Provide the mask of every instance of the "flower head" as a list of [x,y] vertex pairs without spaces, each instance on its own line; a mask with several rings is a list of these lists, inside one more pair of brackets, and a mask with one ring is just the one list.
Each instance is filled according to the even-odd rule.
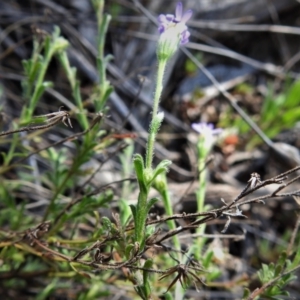
[[192,14],[192,10],[188,10],[183,13],[182,4],[183,3],[179,2],[176,7],[175,15],[171,14],[165,14],[167,15],[162,14],[158,17],[159,25],[158,29],[161,35],[158,44],[158,48],[157,53],[159,59],[166,60],[170,58],[174,54],[178,48],[179,44],[183,45],[184,44],[188,43],[190,34],[187,27],[185,23],[191,18]]
[[212,136],[220,134],[223,130],[220,128],[214,128],[214,125],[211,123],[199,122],[201,123],[194,123],[191,125],[193,129],[199,133],[200,134],[204,136]]
[[199,158],[202,159],[206,159],[214,144],[216,142],[215,135],[221,134],[223,130],[220,128],[214,128],[213,124],[209,123],[202,122],[200,123],[194,123],[191,125],[193,129],[199,133],[200,135],[198,142],[198,148]]
[[175,27],[180,35],[180,44],[184,44],[188,43],[189,39],[190,33],[188,30],[188,28],[185,23],[191,18],[192,14],[192,10],[187,10],[187,11],[183,13],[182,3],[178,1],[176,8],[175,16],[172,14],[165,14],[167,15],[161,14],[158,18],[159,23],[159,27],[158,29],[160,33],[161,34],[168,30],[169,29]]

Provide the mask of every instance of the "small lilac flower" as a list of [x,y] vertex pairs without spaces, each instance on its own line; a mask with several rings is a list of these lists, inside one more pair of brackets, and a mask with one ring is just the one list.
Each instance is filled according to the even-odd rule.
[[193,123],[191,126],[192,128],[200,134],[206,136],[212,136],[220,134],[223,130],[220,128],[214,128],[214,125],[211,123],[199,122],[201,123]]
[[197,145],[198,149],[199,159],[206,159],[210,152],[213,146],[216,141],[215,135],[221,134],[223,130],[220,128],[214,128],[213,124],[209,123],[202,122],[200,123],[194,123],[191,125],[193,129],[199,133],[200,134]]
[[172,14],[165,14],[167,15],[161,14],[158,18],[159,23],[159,27],[158,29],[160,33],[161,34],[168,30],[170,28],[175,27],[177,28],[180,35],[180,44],[183,45],[187,43],[188,43],[189,39],[190,33],[188,30],[188,28],[185,23],[191,18],[192,14],[192,10],[188,10],[183,14],[182,2],[178,2],[176,9],[175,16]]
[[161,35],[158,42],[157,53],[158,59],[162,61],[166,61],[172,57],[172,56],[177,50],[180,44],[182,45],[187,43],[189,40],[190,33],[185,23],[191,18],[192,14],[192,10],[189,10],[183,13],[182,8],[182,4],[183,3],[179,2],[176,7],[176,11],[175,15],[171,14],[165,14],[167,15],[162,14],[158,17],[159,25],[158,29]]

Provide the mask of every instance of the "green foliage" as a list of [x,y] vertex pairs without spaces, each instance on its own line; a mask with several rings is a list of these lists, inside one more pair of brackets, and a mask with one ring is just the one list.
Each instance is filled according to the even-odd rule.
[[[286,286],[293,281],[297,280],[297,276],[294,275],[294,271],[295,265],[299,265],[299,255],[300,251],[297,248],[297,252],[293,259],[293,263],[288,257],[287,254],[284,250],[279,257],[276,263],[271,262],[270,264],[262,264],[261,269],[256,273],[260,281],[261,281],[262,287],[253,292],[254,293],[256,292],[255,296],[258,295],[267,299],[273,299],[275,300],[284,299],[280,297],[289,297],[290,295],[288,291],[286,290]],[[250,295],[250,291],[247,289],[245,289],[243,299],[248,299]],[[255,299],[259,299],[256,296]]]
[[[151,289],[149,277],[149,272],[146,270],[144,270],[143,273],[143,279],[141,284],[136,286],[135,289],[137,293],[141,298],[141,299],[146,300],[150,298],[151,294]],[[145,269],[149,269],[152,267],[153,263],[153,261],[149,259],[149,260],[146,261],[143,266]]]
[[[23,61],[23,64],[25,72],[25,79],[22,84],[24,92],[24,96],[28,103],[23,109],[21,117],[21,124],[30,122],[32,116],[35,108],[44,92],[48,87],[52,87],[52,83],[44,81],[47,69],[54,55],[62,51],[65,51],[69,44],[67,40],[60,36],[60,29],[55,25],[52,36],[48,36],[41,42],[36,39],[34,41],[33,53],[31,58],[27,61]],[[41,53],[42,49],[44,52],[43,56]]]
[[[272,138],[285,129],[293,128],[299,120],[300,114],[300,81],[297,80],[292,83],[287,81],[282,92],[276,94],[273,87],[269,86],[267,95],[263,100],[259,115],[253,116],[254,120],[257,124],[268,137]],[[250,132],[250,128],[240,116],[236,116],[232,110],[228,109],[227,113],[224,113],[220,121],[219,126],[226,128],[231,128],[233,127],[238,129],[240,135],[247,140],[247,147],[252,148],[261,142],[259,137]],[[244,93],[252,93],[251,88],[238,88],[237,91]]]

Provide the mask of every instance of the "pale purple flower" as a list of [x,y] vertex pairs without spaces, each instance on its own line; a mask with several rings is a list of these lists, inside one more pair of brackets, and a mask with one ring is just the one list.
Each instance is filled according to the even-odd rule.
[[159,27],[158,29],[160,33],[161,34],[165,32],[169,29],[169,28],[174,27],[178,28],[180,35],[180,44],[183,45],[187,43],[188,43],[189,39],[190,33],[188,30],[188,28],[185,23],[191,18],[192,14],[192,10],[187,10],[187,11],[183,13],[182,3],[178,1],[176,8],[175,16],[172,14],[168,14],[164,15],[164,14],[159,15],[158,19],[159,23]]
[[192,128],[200,134],[204,136],[212,136],[220,134],[223,130],[220,128],[214,128],[214,125],[211,123],[199,122],[201,123],[193,123],[191,126]]
[[216,139],[215,135],[221,134],[223,130],[220,128],[214,128],[214,125],[210,123],[201,122],[199,123],[194,123],[191,125],[193,129],[199,133],[200,135],[198,140],[198,144],[199,159],[206,159],[216,141]]

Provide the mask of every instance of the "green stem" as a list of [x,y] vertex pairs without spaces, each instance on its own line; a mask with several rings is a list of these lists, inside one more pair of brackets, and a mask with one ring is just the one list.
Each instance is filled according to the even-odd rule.
[[109,60],[105,58],[104,47],[105,49],[105,40],[108,27],[109,23],[111,19],[111,16],[103,13],[104,7],[104,0],[93,0],[94,7],[96,11],[97,22],[98,28],[98,39],[97,43],[98,49],[97,66],[99,77],[100,96],[98,101],[95,101],[96,110],[98,111],[102,110],[106,102],[108,95],[109,91],[111,88],[109,81],[107,81],[106,76],[106,70],[107,60]]
[[24,119],[22,121],[26,123],[29,122],[33,114],[33,112],[39,99],[40,95],[39,90],[43,83],[45,75],[52,57],[54,52],[53,48],[50,48],[46,53],[45,59],[41,65],[41,68],[37,79],[36,84],[33,95],[30,100],[29,106]]
[[164,61],[160,60],[158,66],[157,78],[155,94],[154,98],[152,115],[152,119],[150,127],[150,131],[148,137],[147,147],[146,158],[146,168],[151,169],[152,167],[152,163],[154,151],[154,146],[156,133],[153,127],[154,121],[155,123],[155,118],[158,112],[159,102],[161,95],[163,87],[163,80],[164,72],[166,65],[167,61],[165,59]]
[[147,206],[148,190],[141,190],[141,186],[140,188],[140,192],[138,198],[137,208],[137,212],[135,226],[135,241],[136,241],[141,245],[143,244],[145,235],[145,227],[147,216]]
[[83,103],[80,91],[80,86],[79,82],[76,78],[76,69],[71,67],[68,56],[66,51],[65,50],[63,51],[58,53],[58,58],[60,61],[66,73],[66,75],[68,79],[72,90],[72,94],[76,104],[79,111],[78,117],[80,125],[85,129],[86,131],[89,126],[88,120],[86,114],[83,113],[84,109]]
[[[206,189],[206,177],[207,173],[205,167],[205,162],[202,158],[199,162],[199,173],[200,171],[199,178],[199,188],[197,194],[197,206],[198,212],[203,212],[204,210],[204,204]],[[204,227],[202,226],[197,229],[199,230]]]
[[[171,201],[170,196],[170,192],[169,194],[168,188],[165,188],[161,193],[162,198],[166,212],[166,215],[171,216],[173,215],[173,210]],[[175,248],[178,252],[177,258],[180,262],[181,260],[181,252],[180,254],[181,247],[178,235],[174,235],[172,238]],[[176,228],[176,225],[174,220],[168,220],[167,223],[170,229],[173,230]]]
[[[197,211],[200,212],[204,212],[205,197],[206,191],[206,178],[207,172],[205,168],[206,166],[204,158],[200,158],[199,165],[199,173],[200,171],[199,178],[199,188],[197,192]],[[200,236],[197,241],[198,245],[197,250],[195,254],[197,259],[200,259],[202,248],[205,242],[204,238]],[[197,234],[202,235],[204,234],[206,226],[207,225],[203,224],[196,229]]]
[[163,78],[166,65],[167,61],[165,60],[163,61],[159,61],[158,67],[157,78],[157,83],[155,93],[154,102],[153,104],[152,121],[155,115],[156,116],[158,112],[159,101],[160,99],[163,87]]

